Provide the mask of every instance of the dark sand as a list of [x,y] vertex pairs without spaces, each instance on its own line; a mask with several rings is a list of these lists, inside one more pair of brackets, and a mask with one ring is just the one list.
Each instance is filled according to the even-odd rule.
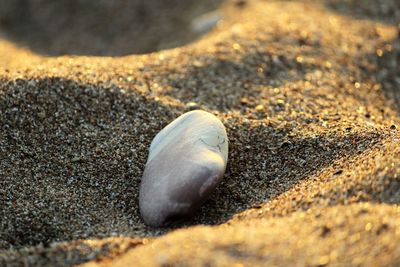
[[[261,1],[228,1],[219,8],[224,20],[212,32],[186,46],[139,56],[115,57],[76,57],[77,51],[88,51],[87,55],[126,54],[126,49],[103,51],[109,43],[81,48],[79,42],[69,51],[71,40],[64,44],[57,39],[38,50],[36,40],[17,40],[6,22],[0,49],[0,265],[70,266],[87,262],[88,266],[400,266],[400,122],[400,4],[395,0],[365,1],[337,0],[315,1]],[[138,188],[151,140],[168,122],[189,109],[186,103],[193,102],[218,116],[226,125],[230,142],[229,164],[225,177],[211,198],[194,217],[173,228],[151,229],[142,224],[138,211]],[[68,55],[59,57],[44,57],[60,51]],[[132,45],[131,53],[144,52]],[[197,38],[188,33],[180,33],[190,39]]]

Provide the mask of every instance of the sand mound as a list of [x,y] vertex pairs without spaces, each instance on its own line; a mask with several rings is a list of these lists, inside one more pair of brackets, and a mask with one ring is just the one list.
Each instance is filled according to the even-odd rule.
[[[331,1],[319,2],[227,1],[220,9],[223,19],[213,31],[189,45],[146,55],[109,58],[79,56],[45,57],[30,50],[38,52],[34,38],[20,42],[10,36],[0,41],[0,163],[0,263],[15,265],[71,266],[75,264],[128,266],[211,265],[231,266],[282,265],[379,265],[395,266],[399,264],[400,193],[399,98],[399,56],[400,46],[398,22],[400,17],[400,8],[396,1]],[[199,107],[217,115],[226,125],[230,142],[228,169],[224,179],[210,199],[193,218],[173,228],[151,229],[142,224],[138,211],[138,189],[150,141],[168,122],[188,110],[187,102],[196,102]],[[109,43],[100,43],[100,54],[109,48],[113,55],[121,51]],[[62,48],[63,54],[75,54],[76,48],[67,43]],[[18,47],[27,42],[27,48]]]
[[200,1],[190,0],[183,1],[175,0],[170,1],[154,0],[150,1],[132,0],[128,1],[120,0],[102,0],[98,1],[76,0],[71,1],[67,0],[54,1],[50,0],[29,1],[16,1],[0,0],[0,26],[2,34],[19,45],[27,46],[36,53],[53,56],[66,54],[81,55],[108,55],[112,56],[147,53],[167,48],[183,45],[199,37],[201,32],[192,31],[191,22],[194,18],[204,13],[214,11],[220,4],[222,0],[204,0]]

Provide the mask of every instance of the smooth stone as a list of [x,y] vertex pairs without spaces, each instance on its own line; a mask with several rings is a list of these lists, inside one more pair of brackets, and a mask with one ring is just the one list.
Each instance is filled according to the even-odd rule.
[[192,20],[191,24],[191,28],[193,32],[198,33],[204,33],[210,30],[217,25],[217,24],[221,19],[221,15],[216,11],[212,11],[201,15]]
[[159,132],[151,143],[149,155],[141,182],[139,197],[139,205],[142,218],[147,225],[154,227],[162,226],[191,215],[200,207],[213,191],[222,178],[226,168],[228,153],[228,140],[225,128],[221,121],[211,113],[199,110],[185,113],[176,119]]
[[199,105],[195,102],[187,102],[185,106],[188,111],[196,110],[199,109]]

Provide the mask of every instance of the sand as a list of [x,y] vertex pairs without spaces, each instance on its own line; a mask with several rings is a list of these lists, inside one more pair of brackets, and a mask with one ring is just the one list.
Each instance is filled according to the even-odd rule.
[[[400,136],[399,132],[400,96],[400,7],[396,0],[365,1],[337,0],[315,1],[254,1],[226,1],[217,9],[223,18],[213,30],[199,39],[187,32],[179,33],[192,42],[176,48],[147,54],[112,57],[107,56],[149,52],[132,42],[132,49],[127,53],[126,37],[117,37],[111,43],[97,39],[92,46],[85,41],[88,35],[58,34],[51,26],[49,43],[38,43],[34,37],[16,38],[11,19],[0,19],[0,122],[0,265],[23,266],[202,266],[400,266]],[[190,109],[189,102],[218,116],[226,126],[230,143],[229,162],[223,182],[194,217],[170,228],[150,229],[143,224],[138,213],[138,188],[152,138],[170,121]],[[113,42],[124,42],[118,50]]]

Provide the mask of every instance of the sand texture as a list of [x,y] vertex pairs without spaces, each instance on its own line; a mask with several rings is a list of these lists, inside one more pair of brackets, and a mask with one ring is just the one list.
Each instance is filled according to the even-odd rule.
[[[81,10],[91,10],[92,6],[79,6],[75,26],[68,27],[68,20],[75,10],[46,5],[46,1],[0,1],[0,266],[335,266],[400,266],[400,5],[397,0],[249,1],[189,1],[183,7],[176,0],[168,7],[164,1],[130,1],[134,8],[141,4],[143,17],[126,15],[126,1],[99,1],[98,14],[90,16]],[[173,227],[158,229],[146,227],[139,216],[138,199],[139,186],[151,140],[165,125],[195,105],[216,115],[226,126],[229,139],[229,161],[223,181],[195,216]],[[215,8],[222,19],[213,30],[200,37],[189,29],[190,19]],[[21,13],[17,4],[31,3],[30,8]],[[43,14],[32,12],[36,5],[44,5]],[[106,28],[113,15],[118,17],[112,29]],[[53,13],[58,14],[58,23],[50,23]],[[91,33],[83,25],[97,25]],[[103,24],[95,24],[99,16],[104,19]],[[46,31],[35,31],[45,24]],[[105,10],[121,10],[121,14]]]

